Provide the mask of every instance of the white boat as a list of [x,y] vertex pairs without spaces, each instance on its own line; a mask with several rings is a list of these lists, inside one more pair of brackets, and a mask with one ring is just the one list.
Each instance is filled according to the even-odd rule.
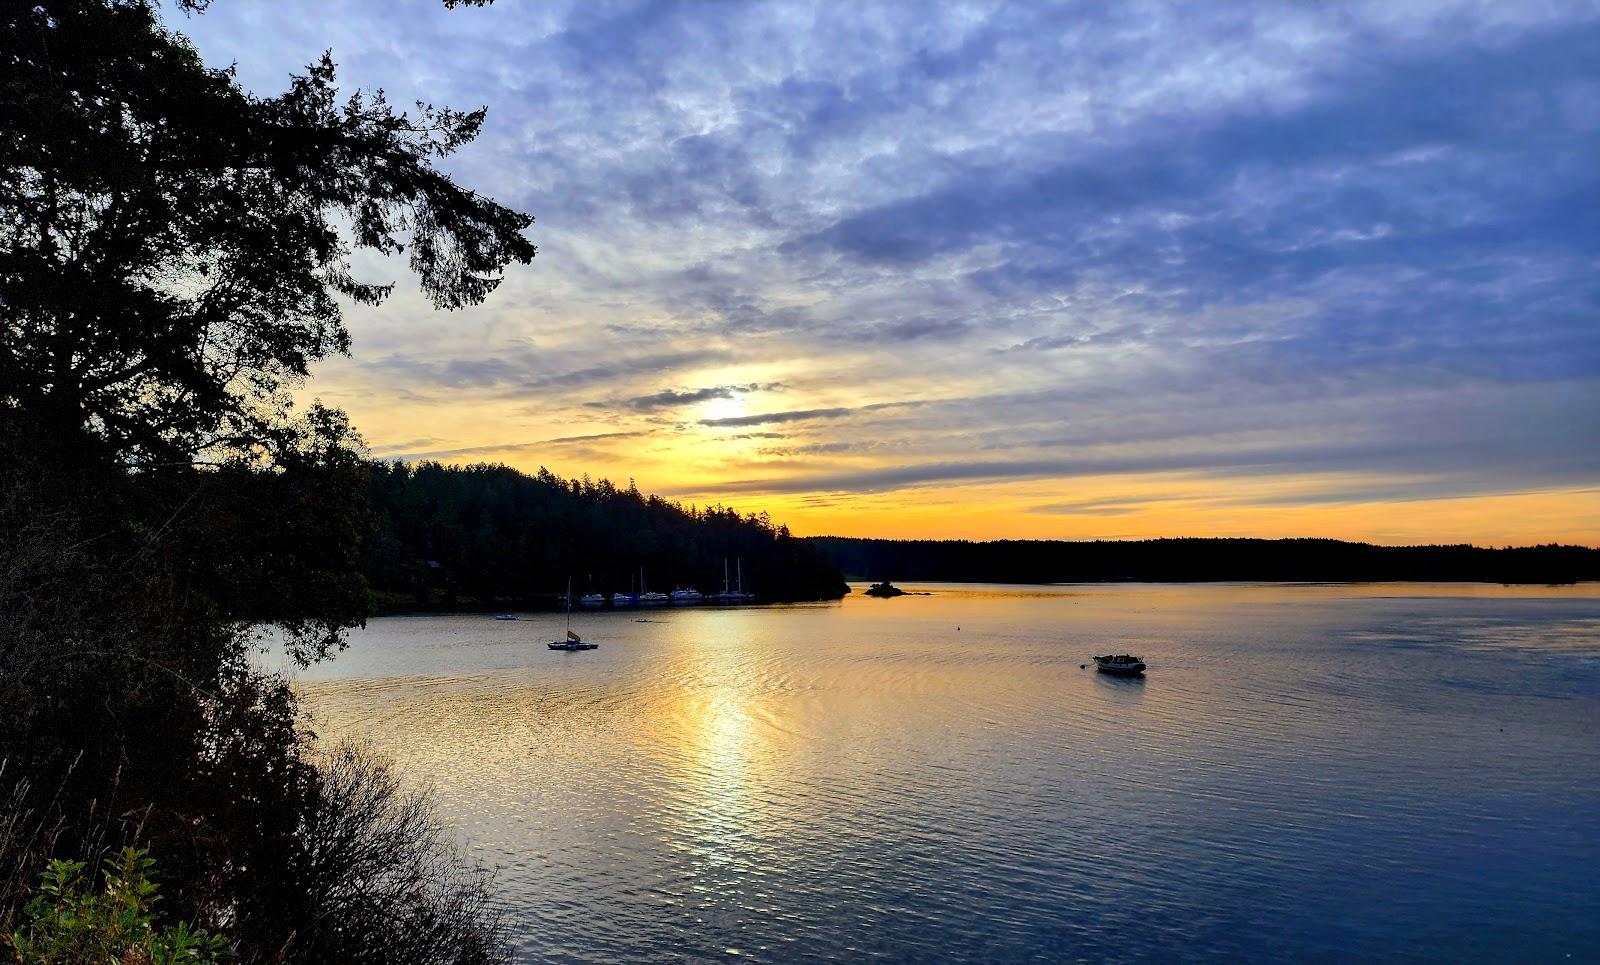
[[610,601],[613,606],[631,606],[636,605],[640,602],[640,598],[636,595],[629,593],[615,592],[610,596]]
[[599,607],[604,605],[606,601],[605,596],[599,593],[589,593],[580,598],[579,602],[581,606],[590,607]]
[[516,614],[508,613],[503,613],[495,616],[494,619],[498,621],[516,621],[518,618]]
[[1146,664],[1139,657],[1127,654],[1095,656],[1093,658],[1098,670],[1109,674],[1129,676],[1142,675],[1147,668]]
[[722,590],[712,595],[712,599],[717,602],[728,603],[750,602],[756,595],[743,589],[742,580],[742,558],[740,558],[737,565],[738,580],[736,589],[730,587],[728,568],[726,558],[724,562],[724,585]]
[[666,604],[670,602],[670,597],[665,593],[657,591],[650,591],[646,590],[644,571],[641,566],[640,573],[640,593],[636,601],[641,605],[653,606]]
[[690,588],[677,588],[672,591],[670,595],[671,602],[675,604],[681,604],[698,603],[703,600],[703,595],[698,589]]

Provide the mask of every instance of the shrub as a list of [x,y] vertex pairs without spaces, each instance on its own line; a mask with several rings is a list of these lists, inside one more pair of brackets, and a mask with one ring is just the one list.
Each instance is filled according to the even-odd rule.
[[43,874],[38,895],[23,908],[25,924],[5,939],[18,963],[46,965],[87,965],[111,962],[127,965],[182,965],[219,962],[231,956],[228,943],[221,937],[191,927],[183,922],[158,928],[154,907],[161,897],[154,876],[154,860],[143,850],[126,847],[106,861],[104,892],[92,892],[84,879],[85,862],[53,860]]

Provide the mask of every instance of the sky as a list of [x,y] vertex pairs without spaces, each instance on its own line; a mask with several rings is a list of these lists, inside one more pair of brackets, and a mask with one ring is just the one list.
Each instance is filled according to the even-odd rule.
[[1600,542],[1600,2],[1232,3],[528,3],[446,11],[438,0],[220,0],[203,16],[170,15],[214,67],[235,63],[244,86],[268,95],[329,48],[346,89],[383,87],[392,101],[489,108],[483,135],[446,164],[461,181],[533,216],[534,263],[514,269],[483,306],[435,312],[391,263],[357,261],[369,279],[402,283],[381,308],[349,307],[353,353],[321,364],[304,393],[347,410],[377,457],[493,463],[622,481],[687,503],[766,511],[802,535],[1067,539],[1169,536],[1319,536],[1387,542]]

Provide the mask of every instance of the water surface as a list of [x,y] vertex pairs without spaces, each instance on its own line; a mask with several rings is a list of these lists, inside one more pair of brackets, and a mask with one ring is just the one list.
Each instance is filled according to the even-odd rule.
[[[521,927],[519,957],[539,961],[827,960],[1160,961],[1185,958],[1323,961],[1600,959],[1600,587],[1137,585],[1042,587],[925,585],[933,595],[776,608],[705,609],[579,614],[576,627],[601,649],[568,655],[542,647],[562,631],[559,614],[501,623],[481,615],[376,618],[337,661],[302,674],[298,685],[324,736],[364,738],[436,789],[443,813],[477,857],[498,868],[501,896]],[[1094,651],[1138,652],[1152,667],[1145,680],[1112,679],[1081,666]]]

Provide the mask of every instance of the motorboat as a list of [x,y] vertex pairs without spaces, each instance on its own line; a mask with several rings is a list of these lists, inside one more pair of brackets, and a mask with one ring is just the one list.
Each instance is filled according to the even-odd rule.
[[519,619],[516,614],[508,613],[503,613],[495,615],[494,619],[498,621],[515,621]]
[[1126,654],[1119,655],[1102,655],[1093,657],[1097,669],[1102,672],[1115,675],[1132,676],[1142,675],[1147,667],[1140,657]]
[[599,593],[592,593],[584,594],[579,600],[580,605],[587,607],[599,607],[604,605],[606,601],[606,597]]
[[703,594],[696,588],[676,588],[670,594],[671,603],[679,604],[700,603],[703,599]]

